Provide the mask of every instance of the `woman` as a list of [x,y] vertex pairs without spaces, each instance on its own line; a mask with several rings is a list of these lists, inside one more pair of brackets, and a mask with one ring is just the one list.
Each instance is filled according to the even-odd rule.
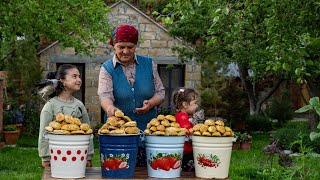
[[[158,73],[157,68],[150,57],[136,55],[135,52],[138,40],[138,30],[133,26],[124,24],[115,28],[109,43],[114,46],[115,54],[112,59],[107,60],[102,66],[100,70],[98,90],[98,94],[100,99],[101,105],[108,117],[113,116],[116,109],[122,110],[126,116],[129,116],[132,120],[136,121],[140,130],[144,130],[147,124],[152,118],[156,117],[156,111],[155,107],[159,105],[163,100],[166,93]],[[140,148],[140,152],[137,156],[141,158],[137,166],[145,166],[146,161],[144,155],[141,155],[143,148]],[[143,142],[141,142],[140,147],[144,146]]]
[[[44,106],[41,112],[40,117],[40,127],[39,132],[38,151],[39,155],[41,158],[43,167],[47,167],[50,166],[50,157],[48,139],[46,138],[46,134],[45,127],[49,125],[49,123],[55,119],[56,114],[60,113],[67,114],[71,115],[80,119],[82,123],[87,123],[90,125],[89,117],[86,109],[83,103],[79,100],[74,97],[72,93],[79,91],[82,83],[80,76],[79,70],[75,66],[68,64],[64,64],[59,67],[56,73],[49,73],[47,77],[49,79],[55,79],[59,80],[53,96]],[[91,160],[94,153],[93,143],[91,138],[89,146],[89,150],[87,160],[87,166],[89,167],[93,166]],[[53,77],[56,75],[58,77]]]

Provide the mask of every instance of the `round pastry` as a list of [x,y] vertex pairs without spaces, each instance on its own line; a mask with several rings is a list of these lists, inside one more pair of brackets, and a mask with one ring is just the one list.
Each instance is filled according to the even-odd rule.
[[49,126],[47,126],[46,125],[45,130],[49,132],[53,132],[54,131],[53,127]]
[[165,118],[166,119],[170,121],[176,121],[175,117],[172,115],[166,115]]
[[210,119],[208,119],[203,123],[206,125],[211,126],[215,125],[215,121]]
[[118,117],[123,117],[124,115],[124,113],[119,109],[118,108],[115,112],[115,116]]
[[131,117],[126,116],[122,116],[124,117],[120,117],[127,122],[133,121],[129,118]]
[[84,131],[88,131],[90,128],[88,124],[86,123],[84,123],[80,125],[80,129]]
[[71,131],[71,134],[84,134],[86,133],[82,130],[74,130],[76,131]]
[[165,116],[163,115],[158,115],[157,118],[159,120],[164,120],[165,118]]
[[61,124],[59,122],[53,121],[49,123],[49,127],[50,125],[53,129],[57,130],[61,129]]
[[56,113],[56,120],[59,122],[63,121],[65,118],[63,114],[62,113],[58,113],[57,115]]

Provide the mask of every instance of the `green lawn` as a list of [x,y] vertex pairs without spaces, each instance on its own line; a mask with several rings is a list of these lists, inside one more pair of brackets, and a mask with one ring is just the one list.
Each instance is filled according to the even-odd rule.
[[[270,164],[269,157],[260,150],[269,143],[269,134],[254,134],[253,139],[253,144],[252,149],[248,151],[240,150],[233,151],[232,154],[231,163],[229,173],[230,178],[236,180],[259,179],[286,179],[281,175],[293,174],[294,170],[300,170],[295,167],[288,169],[283,168],[277,165],[277,158],[274,158],[273,163],[273,167],[275,168],[275,172],[267,176],[263,176],[258,173],[258,171],[267,173],[270,168]],[[43,170],[40,159],[37,153],[37,137],[29,137],[24,135],[20,139],[16,148],[11,148],[7,147],[1,150],[0,151],[0,180],[27,179],[41,179],[41,177]],[[316,171],[320,169],[319,158],[311,158],[307,160],[307,167],[311,166],[308,179],[320,179],[320,174]],[[100,166],[99,151],[97,142],[95,142],[95,148],[96,146],[95,155],[93,161],[93,166],[98,167]],[[296,162],[297,166],[301,165],[300,161]],[[303,179],[294,177],[290,179]]]

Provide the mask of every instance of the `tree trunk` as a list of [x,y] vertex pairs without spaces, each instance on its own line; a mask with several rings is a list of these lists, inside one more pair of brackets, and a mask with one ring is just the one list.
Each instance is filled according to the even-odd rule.
[[279,87],[280,85],[284,80],[283,78],[279,79],[277,78],[275,79],[273,87],[262,96],[257,95],[255,92],[255,91],[254,87],[252,83],[249,79],[248,68],[245,67],[240,65],[239,68],[240,76],[242,83],[243,83],[248,95],[249,102],[250,108],[250,115],[253,115],[261,113],[261,108],[262,104],[270,98],[275,92]]

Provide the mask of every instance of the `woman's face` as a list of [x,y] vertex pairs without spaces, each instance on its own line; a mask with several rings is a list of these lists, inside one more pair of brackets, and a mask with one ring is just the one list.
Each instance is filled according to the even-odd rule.
[[114,45],[116,55],[120,62],[124,64],[125,65],[127,65],[133,61],[135,52],[136,46],[134,43],[128,42],[119,42]]
[[82,83],[82,81],[80,77],[80,73],[77,68],[74,68],[66,70],[67,74],[66,73],[65,79],[61,80],[64,85],[66,89],[67,90],[72,92],[76,92],[76,91],[80,90]]

